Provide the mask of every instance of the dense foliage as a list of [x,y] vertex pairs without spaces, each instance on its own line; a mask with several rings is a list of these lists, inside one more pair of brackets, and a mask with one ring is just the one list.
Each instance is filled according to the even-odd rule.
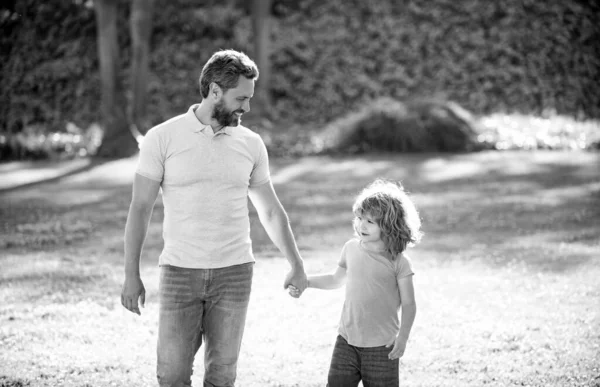
[[19,132],[27,127],[33,131],[39,126],[43,127],[42,131],[64,129],[68,120],[86,126],[98,119],[99,90],[95,22],[93,9],[71,1],[54,0],[41,2],[33,0],[16,0],[11,10],[0,8],[0,21],[3,32],[0,36],[0,47],[2,51],[2,60],[0,60],[0,81],[3,86],[0,91],[0,130]]
[[[597,81],[600,76],[600,5],[594,0],[549,1],[507,0],[502,2],[434,0],[364,2],[357,0],[273,0],[272,84],[257,87],[268,87],[273,97],[273,115],[277,123],[294,123],[318,129],[380,97],[390,97],[403,103],[430,98],[455,102],[474,113],[512,112],[540,114],[548,110],[578,118],[600,118],[600,93]],[[83,129],[98,121],[99,87],[95,21],[92,0],[49,1],[13,0],[0,5],[0,48],[2,57],[0,63],[0,133],[64,131],[68,121]],[[197,79],[202,65],[216,49],[233,48],[253,54],[251,16],[247,2],[240,0],[221,1],[157,0],[150,68],[148,122],[155,124],[182,111],[199,99]],[[127,84],[129,59],[128,2],[123,0],[120,25],[123,80]]]
[[554,109],[561,114],[600,117],[600,94],[597,81],[600,77],[600,4],[594,1],[543,1],[509,0],[500,2],[439,0],[433,1],[329,1],[305,0],[300,12],[291,12],[281,21],[275,34],[275,68],[280,70],[275,73],[274,92],[279,98],[279,110],[291,115],[318,117],[325,122],[346,112],[363,102],[383,95],[402,100],[436,97],[455,101],[475,113],[487,113],[497,111],[520,111],[526,113],[540,113],[545,109]]

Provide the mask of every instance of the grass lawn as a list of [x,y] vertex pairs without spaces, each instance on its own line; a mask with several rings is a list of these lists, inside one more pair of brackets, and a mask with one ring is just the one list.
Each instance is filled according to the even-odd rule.
[[[336,158],[312,157],[295,160],[272,160],[271,170],[276,189],[288,213],[309,273],[333,270],[342,244],[352,235],[350,206],[356,193],[376,176],[402,180],[415,199],[423,219],[425,236],[421,244],[409,251],[414,263],[418,313],[407,350],[401,362],[401,384],[405,386],[600,386],[600,153],[575,152],[509,151],[468,154],[384,155]],[[54,182],[0,195],[0,386],[155,386],[155,350],[157,327],[157,257],[161,248],[162,203],[158,199],[143,256],[142,274],[147,290],[147,304],[140,317],[121,308],[119,297],[123,277],[122,239],[135,163],[135,158],[102,164],[82,173]],[[343,290],[325,291],[310,289],[298,300],[290,298],[281,287],[288,264],[274,248],[252,212],[252,234],[257,261],[252,296],[238,371],[238,386],[324,386],[343,300]],[[202,385],[202,353],[197,355],[193,385]]]

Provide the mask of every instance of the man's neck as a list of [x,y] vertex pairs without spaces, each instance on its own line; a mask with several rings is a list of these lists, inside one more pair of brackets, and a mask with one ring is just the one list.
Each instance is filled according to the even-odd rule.
[[194,114],[201,124],[210,126],[214,135],[225,127],[221,125],[212,118],[212,107],[208,106],[204,101],[195,109]]

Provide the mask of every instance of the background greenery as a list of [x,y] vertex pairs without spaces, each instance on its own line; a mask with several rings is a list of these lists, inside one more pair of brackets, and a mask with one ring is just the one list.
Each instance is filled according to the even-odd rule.
[[[600,387],[600,332],[598,247],[600,231],[600,152],[462,152],[492,144],[494,149],[586,149],[588,143],[600,148],[598,79],[599,6],[596,1],[505,1],[498,4],[483,1],[379,1],[373,4],[336,0],[275,0],[273,4],[273,79],[268,87],[274,98],[271,121],[245,116],[244,121],[260,131],[272,154],[306,154],[306,143],[313,152],[344,150],[357,153],[374,149],[425,151],[293,158],[274,157],[271,164],[272,180],[287,211],[309,272],[330,271],[342,245],[351,235],[349,208],[358,189],[378,176],[404,181],[421,211],[426,237],[410,254],[418,268],[418,316],[402,368],[402,383],[413,386],[507,386]],[[0,192],[0,322],[0,386],[147,386],[155,383],[155,357],[150,347],[156,340],[158,274],[155,260],[162,247],[163,200],[156,201],[141,267],[149,295],[141,318],[125,311],[119,301],[122,272],[123,227],[127,216],[136,156],[114,160],[76,160],[91,164],[84,170],[51,182]],[[95,20],[92,0],[7,0],[0,3],[0,160],[4,160],[3,134],[32,141],[23,157],[44,157],[50,151],[89,154],[103,133],[98,126],[100,100]],[[288,267],[251,211],[252,238],[257,260],[252,304],[239,369],[239,380],[245,386],[320,386],[326,374],[344,292],[308,292],[301,300],[291,300],[280,286]],[[201,65],[216,49],[232,47],[254,54],[249,2],[242,0],[158,0],[154,21],[148,126],[180,113],[198,99],[197,80]],[[122,82],[129,82],[128,2],[123,0],[120,17]],[[57,163],[2,163],[0,168],[3,183],[30,165],[57,168]],[[195,384],[202,383],[202,354],[196,360]],[[453,153],[428,152],[438,140]],[[450,126],[462,130],[445,133]]]
[[[540,114],[548,110],[580,118],[600,118],[600,94],[597,87],[600,71],[600,5],[593,0],[548,1],[509,0],[495,3],[478,0],[395,1],[385,0],[374,2],[331,0],[277,0],[273,2],[272,60],[273,82],[268,86],[274,99],[272,108],[277,123],[299,123],[317,128],[375,98],[386,96],[403,101],[431,97],[452,101],[477,114],[502,111]],[[83,0],[53,1],[15,0],[0,8],[1,38],[0,89],[0,129],[14,133],[40,124],[45,130],[63,130],[67,121],[85,128],[98,120],[99,86],[95,21],[92,2]],[[252,54],[252,32],[249,9],[244,1],[158,0],[155,15],[150,69],[148,123],[154,124],[183,111],[199,98],[197,79],[202,65],[216,49],[235,48]],[[122,52],[123,80],[127,83],[129,38],[126,29],[128,2],[122,1]]]

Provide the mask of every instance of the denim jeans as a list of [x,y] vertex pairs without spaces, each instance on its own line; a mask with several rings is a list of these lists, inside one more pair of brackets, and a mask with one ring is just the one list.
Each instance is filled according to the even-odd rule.
[[160,272],[159,293],[160,304],[157,355],[157,379],[161,387],[190,386],[194,358],[203,341],[205,345],[205,362],[204,386],[233,386],[236,378],[237,362],[243,334],[251,288],[254,262],[229,267],[214,269],[189,269],[163,265]]
[[388,355],[391,351],[392,347],[386,348],[386,346],[365,348],[352,346],[341,336],[338,336],[335,344],[328,376],[328,387],[356,387],[362,379],[363,387],[388,387],[399,386],[399,359],[392,360],[388,359]]

